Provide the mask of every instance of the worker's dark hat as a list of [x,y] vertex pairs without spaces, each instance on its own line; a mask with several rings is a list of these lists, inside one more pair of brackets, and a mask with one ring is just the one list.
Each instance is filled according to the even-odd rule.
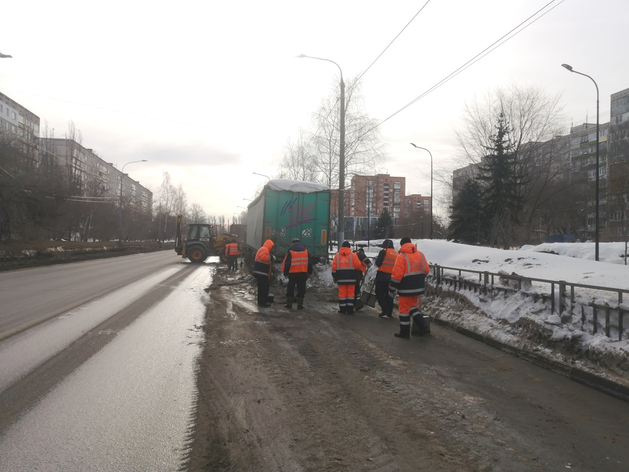
[[379,247],[384,248],[394,248],[393,242],[389,239],[385,239]]
[[300,242],[300,239],[298,238],[294,238],[291,240],[291,244],[292,243]]

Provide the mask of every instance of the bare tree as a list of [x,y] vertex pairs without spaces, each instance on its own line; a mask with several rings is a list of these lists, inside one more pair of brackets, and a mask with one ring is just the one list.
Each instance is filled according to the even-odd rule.
[[185,192],[181,183],[180,183],[176,189],[174,189],[173,196],[173,209],[174,215],[182,215],[186,216],[187,210],[187,196]]
[[172,184],[170,175],[168,171],[163,171],[163,179],[158,192],[157,199],[158,239],[162,241],[167,238],[168,224],[168,220],[174,216],[174,203],[176,190]]
[[199,203],[195,203],[191,205],[189,213],[189,218],[190,222],[197,223],[205,223],[207,220],[207,215]]
[[[360,95],[360,84],[356,81],[348,82],[345,97],[345,176],[348,180],[352,173],[372,173],[383,160],[384,152],[384,145],[380,140],[380,134],[376,120],[369,117],[364,111],[363,101]],[[314,117],[314,121],[317,128],[311,138],[313,149],[313,162],[319,175],[318,181],[327,185],[331,188],[337,188],[339,184],[340,112],[340,101],[338,85],[335,85],[332,94],[325,99]]]
[[289,140],[285,152],[280,168],[279,177],[289,179],[310,182],[318,182],[320,179],[319,172],[314,154],[315,152],[312,141],[305,131],[300,130],[298,140],[295,142]]

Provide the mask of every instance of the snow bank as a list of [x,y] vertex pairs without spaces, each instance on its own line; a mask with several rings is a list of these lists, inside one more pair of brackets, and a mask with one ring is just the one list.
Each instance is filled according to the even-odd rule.
[[317,183],[300,181],[285,179],[274,179],[269,181],[265,186],[271,189],[278,191],[286,191],[306,193],[310,193],[327,190],[330,188],[325,185]]
[[[494,339],[512,344],[522,344],[528,336],[534,339],[547,338],[544,346],[540,340],[535,350],[539,352],[550,352],[549,346],[555,346],[558,350],[551,355],[562,358],[561,350],[567,347],[580,354],[573,358],[573,362],[581,362],[581,353],[593,358],[613,359],[616,365],[624,364],[624,370],[629,362],[629,329],[625,328],[622,340],[608,338],[600,328],[597,334],[591,334],[592,309],[588,305],[593,296],[597,296],[596,303],[610,302],[612,306],[617,305],[616,295],[610,292],[607,300],[604,295],[582,294],[577,301],[582,304],[591,326],[582,326],[580,309],[572,315],[551,313],[548,297],[549,285],[532,283],[525,288],[528,293],[539,297],[520,295],[483,296],[471,290],[459,291],[477,310],[448,309],[455,301],[446,297],[432,299],[430,305],[434,310],[433,316],[444,317],[480,334],[489,335]],[[624,243],[600,243],[599,248],[599,262],[594,261],[594,243],[548,243],[537,246],[526,246],[516,250],[507,250],[459,244],[441,240],[412,240],[433,265],[496,273],[515,274],[525,277],[569,282],[611,288],[629,289],[629,267],[624,264]],[[383,240],[371,240],[365,250],[366,254],[375,260]],[[314,280],[310,283],[328,287],[334,284],[321,268],[320,281]],[[375,267],[368,273],[367,283],[375,273]],[[599,312],[599,323],[604,322],[604,314]],[[394,239],[394,246],[399,249],[399,239]],[[367,244],[365,240],[355,244]]]

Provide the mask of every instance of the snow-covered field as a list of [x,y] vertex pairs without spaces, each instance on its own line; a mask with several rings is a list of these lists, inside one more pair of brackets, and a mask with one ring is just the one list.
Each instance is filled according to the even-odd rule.
[[[557,308],[552,314],[549,298],[550,284],[533,282],[525,287],[528,295],[498,293],[491,296],[470,289],[457,291],[478,309],[461,310],[460,305],[451,310],[457,302],[451,297],[425,297],[424,313],[510,345],[531,347],[531,341],[535,351],[561,361],[577,363],[607,359],[612,367],[629,371],[629,294],[625,294],[620,308],[625,310],[622,340],[618,340],[618,292],[603,292],[576,288],[576,303],[572,314],[564,312],[560,318]],[[625,243],[599,243],[599,262],[594,260],[594,243],[547,243],[536,246],[525,246],[518,250],[505,250],[459,244],[441,240],[413,240],[432,265],[509,275],[516,274],[527,278],[562,281],[570,283],[629,290],[629,266],[624,264]],[[600,306],[605,304],[617,309],[611,311],[611,332],[609,338],[604,333],[605,311],[598,309],[598,333],[592,333],[593,303]],[[334,286],[328,269],[319,272],[316,284]],[[374,240],[364,251],[375,260],[382,240]],[[366,279],[367,284],[376,272],[373,266]],[[478,274],[462,274],[472,280],[478,280]],[[496,278],[494,284],[509,282]],[[395,239],[395,247],[399,249],[399,239]],[[566,354],[567,347],[571,354]]]

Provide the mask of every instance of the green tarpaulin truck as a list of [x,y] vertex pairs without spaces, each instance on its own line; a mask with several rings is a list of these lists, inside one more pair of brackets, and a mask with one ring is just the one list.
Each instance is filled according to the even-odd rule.
[[330,192],[328,187],[321,184],[283,179],[275,179],[268,182],[259,196],[248,206],[246,244],[255,253],[268,238],[275,242],[275,255],[281,260],[285,255],[290,247],[292,238],[298,238],[307,249],[311,258],[319,260],[328,256],[328,243],[330,208]]

